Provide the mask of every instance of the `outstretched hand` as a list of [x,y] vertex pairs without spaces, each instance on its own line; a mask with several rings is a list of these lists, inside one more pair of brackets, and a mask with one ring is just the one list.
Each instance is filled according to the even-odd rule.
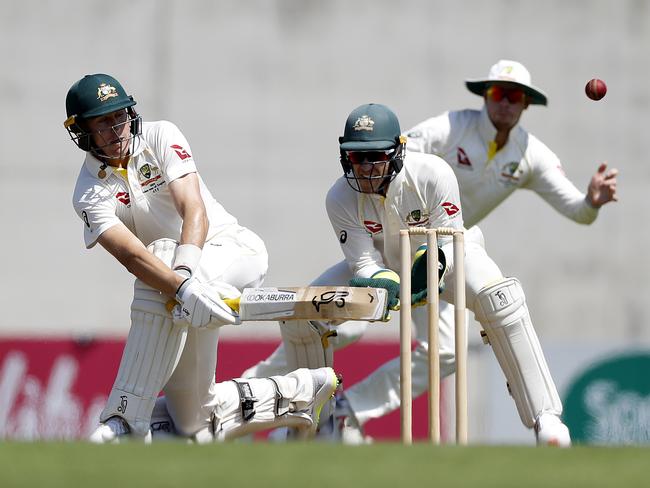
[[618,170],[614,168],[607,170],[607,163],[601,163],[596,173],[591,179],[588,187],[587,196],[588,201],[593,207],[598,208],[611,201],[619,201],[616,192]]

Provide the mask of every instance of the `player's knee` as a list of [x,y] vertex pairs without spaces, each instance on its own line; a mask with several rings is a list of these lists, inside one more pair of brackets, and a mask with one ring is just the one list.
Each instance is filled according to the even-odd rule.
[[487,329],[498,326],[504,327],[511,323],[518,321],[522,316],[528,314],[523,289],[519,281],[515,278],[504,278],[481,289],[477,295],[475,303],[475,312],[477,320]]

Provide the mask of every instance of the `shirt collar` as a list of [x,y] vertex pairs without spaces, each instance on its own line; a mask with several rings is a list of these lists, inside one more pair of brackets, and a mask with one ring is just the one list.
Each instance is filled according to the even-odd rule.
[[[104,180],[113,173],[115,168],[102,162],[96,156],[89,152],[87,152],[84,164],[90,173],[97,178],[101,180]],[[144,151],[146,146],[141,136],[136,136],[134,144],[132,158],[135,157]]]
[[110,175],[114,173],[117,168],[115,168],[99,160],[94,155],[89,152],[86,153],[86,158],[84,163],[86,167],[90,174],[100,180],[106,180]]
[[480,113],[478,123],[478,131],[482,139],[487,142],[494,141],[497,133],[496,129],[489,118],[486,105],[483,105],[482,111]]

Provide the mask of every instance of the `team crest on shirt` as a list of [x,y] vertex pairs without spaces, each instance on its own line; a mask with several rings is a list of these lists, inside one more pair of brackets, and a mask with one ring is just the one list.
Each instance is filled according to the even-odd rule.
[[157,166],[147,163],[146,163],[138,168],[137,173],[139,182],[143,193],[153,192],[156,193],[165,183],[159,168]]
[[515,184],[519,182],[522,173],[519,169],[520,164],[519,160],[514,162],[510,162],[505,164],[501,167],[500,176],[505,183]]
[[406,222],[408,226],[421,226],[426,225],[429,221],[429,214],[426,213],[419,209],[417,209],[409,212],[406,218]]
[[151,177],[151,167],[149,164],[145,164],[139,168],[139,171],[142,176],[146,179],[152,178]]
[[356,131],[368,131],[370,132],[374,130],[374,126],[375,122],[367,115],[363,115],[356,120],[352,128]]
[[98,87],[97,93],[97,97],[102,103],[109,99],[118,96],[116,88],[111,85],[103,83]]

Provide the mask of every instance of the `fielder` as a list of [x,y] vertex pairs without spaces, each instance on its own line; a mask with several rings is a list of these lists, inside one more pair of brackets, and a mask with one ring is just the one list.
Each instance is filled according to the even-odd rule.
[[136,277],[131,308],[131,325],[117,376],[91,442],[117,442],[126,437],[147,441],[151,436],[150,425],[153,407],[161,390],[166,394],[162,409],[170,414],[176,433],[200,442],[232,438],[272,427],[292,426],[302,438],[315,433],[321,407],[333,394],[339,381],[331,367],[315,370],[299,369],[283,376],[251,380],[239,379],[215,384],[215,374],[219,326],[239,323],[239,318],[221,299],[237,297],[242,288],[261,285],[267,269],[268,254],[260,238],[242,226],[214,200],[198,173],[189,144],[177,127],[168,121],[144,122],[134,109],[136,103],[115,78],[105,74],[85,75],[69,89],[66,100],[67,119],[64,124],[76,146],[87,153],[74,190],[73,206],[84,224],[84,238],[87,249],[99,243]]
[[[519,125],[519,120],[524,110],[531,104],[547,105],[547,96],[531,84],[531,77],[527,69],[517,61],[501,60],[492,66],[486,78],[466,81],[467,89],[485,99],[482,110],[451,111],[424,121],[407,132],[409,150],[437,155],[445,160],[453,169],[459,184],[465,227],[472,228],[518,188],[533,190],[561,214],[581,224],[590,224],[596,219],[600,207],[608,202],[617,201],[616,188],[618,171],[602,163],[590,180],[586,194],[578,190],[566,176],[558,157],[538,139]],[[399,407],[398,383],[399,361],[387,363],[364,380],[354,385],[345,392],[352,415],[361,425],[373,418],[380,417]],[[427,391],[427,350],[418,344],[413,353],[413,397]],[[441,349],[454,351],[453,317],[455,312],[452,305],[440,300],[440,331]],[[447,364],[451,369],[445,373],[453,372],[454,364]]]
[[[463,228],[462,208],[457,181],[450,166],[437,156],[408,151],[395,114],[383,105],[371,104],[358,107],[348,116],[343,137],[339,138],[341,162],[345,174],[331,187],[326,200],[327,212],[346,259],[324,272],[313,284],[342,284],[351,281],[357,285],[386,287],[396,307],[399,293],[399,229],[415,226]],[[560,419],[562,406],[529,315],[523,290],[517,278],[505,278],[485,251],[481,231],[475,226],[467,232],[465,255],[467,305],[485,330],[508,382],[522,422],[534,431],[539,444],[570,446],[569,431]],[[246,373],[254,375],[258,369],[273,367],[283,355],[290,370],[297,366],[320,367],[331,365],[333,350],[359,339],[368,323],[349,322],[336,327],[337,336],[332,338],[329,324],[323,322],[293,323],[281,326],[284,347],[262,364]],[[384,413],[399,406],[399,357],[389,365],[397,364],[395,371],[384,368],[373,374],[377,393],[387,398],[386,403],[377,403],[374,410],[363,411],[367,418]],[[442,273],[445,283],[441,298],[452,304],[455,277],[451,237],[442,237],[438,241],[447,266]],[[441,375],[446,376],[454,371],[453,328],[441,328]],[[422,308],[412,310],[418,351],[426,358],[426,310]],[[425,242],[425,236],[414,236],[414,259],[426,259],[426,253],[417,252],[417,245]],[[354,397],[347,396],[351,406],[355,408]],[[427,387],[425,378],[419,391]],[[414,295],[423,290],[413,289]]]

